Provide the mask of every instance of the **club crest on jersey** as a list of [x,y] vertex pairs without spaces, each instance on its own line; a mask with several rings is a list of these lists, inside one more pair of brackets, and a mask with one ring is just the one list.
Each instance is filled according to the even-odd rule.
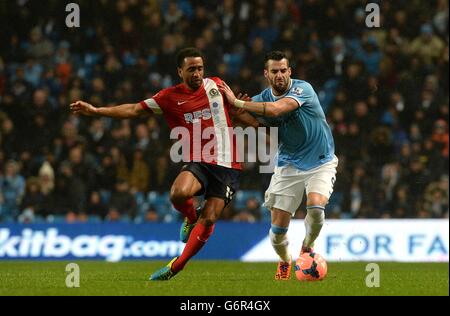
[[220,94],[219,90],[215,88],[214,88],[210,90],[209,93],[210,97],[215,98],[213,97],[218,97]]
[[291,92],[292,94],[300,96],[303,92],[304,91],[303,89],[299,87],[296,87],[292,89]]

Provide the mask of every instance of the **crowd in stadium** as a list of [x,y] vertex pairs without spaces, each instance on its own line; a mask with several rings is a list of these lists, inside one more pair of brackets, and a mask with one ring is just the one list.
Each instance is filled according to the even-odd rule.
[[[381,28],[366,28],[365,1],[352,0],[330,1],[308,0],[232,0],[214,1],[101,0],[97,1],[80,1],[81,27],[68,28],[65,23],[66,14],[63,1],[49,1],[46,7],[39,1],[9,1],[0,3],[0,221],[36,222],[43,221],[122,221],[143,222],[180,220],[168,202],[168,191],[181,166],[170,161],[169,152],[172,143],[164,118],[156,116],[140,120],[118,120],[70,116],[68,105],[75,100],[84,100],[96,105],[135,103],[150,97],[161,89],[179,83],[174,56],[181,47],[194,46],[202,50],[206,57],[207,75],[221,77],[236,91],[255,95],[267,86],[262,72],[265,53],[275,49],[285,51],[290,58],[293,77],[309,81],[318,94],[334,134],[339,165],[334,193],[327,208],[327,218],[448,218],[449,206],[448,157],[449,153],[449,71],[448,2],[444,0],[426,1],[380,1]],[[225,220],[254,222],[271,218],[261,204],[271,176],[258,174],[258,164],[246,162],[241,179],[240,191],[221,217]]]

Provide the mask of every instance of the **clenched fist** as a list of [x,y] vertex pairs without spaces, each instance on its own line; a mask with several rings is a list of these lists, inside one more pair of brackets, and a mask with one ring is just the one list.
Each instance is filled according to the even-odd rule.
[[77,101],[71,104],[70,105],[70,110],[71,110],[73,114],[79,114],[89,116],[95,116],[97,113],[97,109],[92,105],[86,102],[82,101]]

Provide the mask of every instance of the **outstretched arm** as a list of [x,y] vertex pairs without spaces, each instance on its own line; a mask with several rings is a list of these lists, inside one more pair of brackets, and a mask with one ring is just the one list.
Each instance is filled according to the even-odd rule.
[[150,113],[144,110],[140,103],[132,104],[124,104],[111,107],[95,107],[87,102],[81,101],[76,101],[70,105],[71,113],[89,116],[103,116],[121,119],[136,118],[146,116]]
[[246,101],[240,100],[236,98],[230,87],[224,83],[220,87],[221,92],[225,95],[228,101],[236,107],[264,116],[271,117],[277,117],[285,114],[294,110],[298,108],[299,106],[298,102],[291,98],[283,98],[275,102],[260,102]]

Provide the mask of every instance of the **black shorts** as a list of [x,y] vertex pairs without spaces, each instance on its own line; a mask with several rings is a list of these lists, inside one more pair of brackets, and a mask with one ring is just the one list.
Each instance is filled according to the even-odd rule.
[[182,167],[181,171],[188,171],[192,173],[202,185],[202,189],[194,195],[198,196],[204,194],[206,199],[213,197],[219,198],[224,200],[226,206],[231,201],[238,187],[241,171],[216,165],[208,164],[207,163],[191,162]]

